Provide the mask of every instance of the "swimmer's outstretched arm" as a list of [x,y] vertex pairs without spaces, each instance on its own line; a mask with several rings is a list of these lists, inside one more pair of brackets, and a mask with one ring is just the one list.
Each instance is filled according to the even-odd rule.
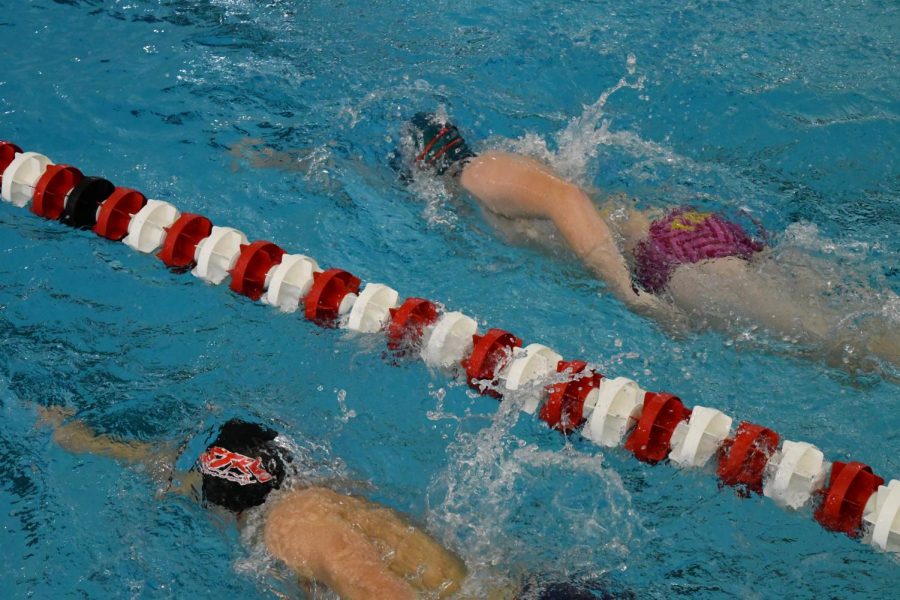
[[176,452],[173,447],[162,444],[137,441],[124,441],[105,434],[98,434],[81,420],[70,419],[74,412],[58,406],[36,406],[39,417],[38,426],[47,425],[53,429],[53,439],[62,448],[72,453],[99,455],[132,465],[140,465],[148,469],[154,478],[164,479],[168,478],[170,483],[166,491],[186,494],[190,494],[193,487],[198,485],[199,474],[194,472],[180,473],[173,473],[176,456]]
[[513,154],[489,152],[469,160],[460,176],[460,184],[491,211],[510,218],[544,218],[552,220],[571,248],[587,267],[604,280],[616,296],[638,312],[661,315],[670,312],[649,294],[639,294],[633,290],[629,271],[625,259],[616,244],[611,231],[591,199],[577,186],[561,178],[537,160]]
[[236,160],[232,164],[232,170],[238,170],[241,162],[245,162],[254,168],[273,169],[289,172],[299,172],[307,175],[317,166],[316,161],[322,158],[318,148],[312,147],[292,149],[287,151],[277,150],[265,144],[264,140],[257,138],[243,138],[229,147],[229,154]]
[[73,414],[61,407],[53,406],[48,407],[38,406],[39,424],[49,425],[53,430],[53,439],[60,446],[71,453],[86,453],[104,456],[128,463],[149,463],[156,454],[159,447],[146,442],[134,441],[125,442],[104,434],[97,434],[93,431],[83,422],[79,420],[65,420]]

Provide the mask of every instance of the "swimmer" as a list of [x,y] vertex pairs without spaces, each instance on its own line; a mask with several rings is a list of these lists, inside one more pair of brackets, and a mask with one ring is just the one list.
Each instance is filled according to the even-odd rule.
[[[264,511],[263,540],[270,554],[288,566],[307,584],[318,582],[346,600],[398,600],[420,598],[445,598],[457,592],[467,571],[459,558],[391,509],[323,487],[301,487],[290,479],[292,457],[277,432],[259,424],[233,419],[223,424],[215,438],[198,458],[193,470],[172,477],[175,489],[197,494],[207,506],[215,506],[233,514],[241,524],[250,510]],[[82,421],[66,420],[67,414],[62,409],[39,407],[41,420],[54,428],[53,440],[70,452],[97,454],[128,463],[143,463],[156,470],[171,466],[174,461],[159,450],[159,445],[145,442],[124,442],[107,435],[97,435]]]
[[164,445],[139,441],[123,441],[106,434],[96,434],[82,421],[70,418],[72,413],[63,408],[38,406],[39,424],[52,427],[54,441],[69,452],[99,455],[125,463],[145,466],[162,481],[169,480],[168,492],[183,493],[200,499],[207,507],[233,515],[239,525],[244,525],[251,511],[261,511],[263,543],[270,554],[292,569],[307,590],[320,583],[345,600],[388,600],[453,598],[459,600],[579,600],[596,597],[629,600],[635,597],[631,591],[611,588],[607,582],[590,580],[569,582],[552,575],[528,575],[521,583],[507,582],[487,590],[468,591],[462,587],[467,571],[461,559],[394,511],[361,498],[343,494],[322,486],[302,486],[292,479],[293,455],[278,432],[259,424],[233,419],[224,423],[189,472],[174,473],[175,454]]
[[[605,282],[611,292],[633,311],[654,318],[669,329],[679,329],[685,322],[727,330],[736,324],[762,328],[783,339],[794,341],[837,364],[851,370],[865,366],[874,355],[894,368],[900,367],[900,323],[884,314],[872,315],[857,326],[845,312],[826,303],[826,285],[811,285],[813,290],[802,290],[799,274],[777,265],[763,235],[752,236],[740,225],[716,213],[679,205],[663,213],[636,210],[632,203],[613,197],[600,207],[583,189],[559,176],[545,164],[527,156],[490,151],[476,155],[453,124],[432,114],[418,113],[408,123],[403,138],[413,142],[411,161],[418,168],[457,183],[480,203],[489,217],[520,221],[541,220],[552,224],[571,249],[589,270]],[[861,363],[847,360],[848,354],[864,359]]]

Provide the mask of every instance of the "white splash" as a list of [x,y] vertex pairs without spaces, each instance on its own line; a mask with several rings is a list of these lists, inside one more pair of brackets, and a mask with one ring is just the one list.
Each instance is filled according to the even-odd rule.
[[512,432],[519,420],[521,399],[506,397],[487,427],[471,433],[472,427],[461,426],[455,441],[448,446],[449,466],[432,480],[428,493],[430,529],[461,553],[470,569],[467,591],[475,594],[508,581],[509,574],[517,569],[562,567],[600,575],[623,564],[630,546],[642,528],[631,506],[630,497],[616,473],[604,467],[602,456],[582,453],[569,446],[557,451],[545,450],[528,444]]
[[461,422],[461,418],[451,412],[446,411],[444,404],[446,393],[446,389],[442,387],[433,390],[433,384],[429,384],[429,388],[428,395],[435,399],[435,405],[434,409],[427,411],[425,416],[430,420],[435,421],[447,419]]
[[345,389],[338,389],[336,392],[336,396],[339,406],[341,414],[339,418],[341,422],[346,423],[357,416],[357,412],[353,409],[349,409],[346,401],[347,393]]

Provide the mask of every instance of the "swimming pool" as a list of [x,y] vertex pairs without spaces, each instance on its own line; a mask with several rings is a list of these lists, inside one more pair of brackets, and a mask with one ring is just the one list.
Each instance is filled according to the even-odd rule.
[[[880,5],[788,4],[757,8],[722,6],[535,4],[385,3],[376,11],[362,4],[279,2],[46,2],[31,2],[1,24],[7,40],[0,98],[4,138],[263,238],[411,294],[432,298],[570,356],[598,360],[602,369],[777,429],[784,437],[816,443],[832,459],[861,459],[888,476],[898,473],[897,384],[845,374],[774,352],[773,343],[708,333],[674,341],[648,322],[627,312],[567,256],[504,243],[470,204],[433,189],[405,189],[388,166],[401,122],[418,109],[444,104],[472,138],[539,151],[546,140],[559,167],[575,179],[655,201],[701,197],[715,205],[746,207],[790,243],[833,256],[880,284],[898,291],[897,127],[896,10]],[[140,439],[193,440],[227,415],[273,417],[331,471],[374,485],[364,493],[418,518],[488,579],[523,571],[605,578],[642,596],[765,597],[783,589],[802,597],[887,597],[900,581],[895,559],[779,509],[766,499],[741,500],[707,473],[641,465],[621,451],[603,452],[585,440],[566,441],[536,420],[508,411],[416,363],[385,364],[381,342],[311,325],[164,269],[159,262],[4,205],[0,206],[3,447],[3,596],[259,596],[297,592],[289,578],[236,540],[237,532],[186,501],[149,502],[155,487],[144,475],[104,460],[70,456],[52,444],[26,402],[65,404],[98,429]],[[303,171],[256,170],[228,154],[229,147],[248,135],[282,150],[301,149]],[[586,110],[621,78],[644,89],[619,89],[599,111]]]

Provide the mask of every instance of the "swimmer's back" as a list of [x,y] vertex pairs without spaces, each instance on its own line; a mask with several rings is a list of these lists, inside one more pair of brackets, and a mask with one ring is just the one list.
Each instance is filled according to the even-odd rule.
[[[392,510],[324,488],[312,487],[284,493],[273,502],[265,525],[265,541],[271,553],[294,569],[302,577],[323,581],[344,598],[417,598],[417,592],[427,592],[444,597],[458,590],[465,575],[465,568],[461,560]],[[344,588],[341,582],[357,582],[361,587],[357,589]],[[334,569],[341,564],[340,578],[335,577]]]

